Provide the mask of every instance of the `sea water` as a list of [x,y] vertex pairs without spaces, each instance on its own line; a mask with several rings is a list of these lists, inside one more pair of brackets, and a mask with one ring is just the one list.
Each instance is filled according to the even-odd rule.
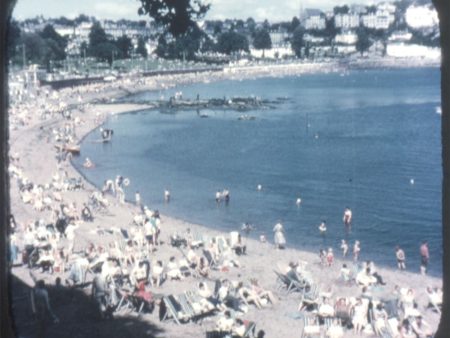
[[[101,137],[96,129],[83,140],[80,157],[75,159],[75,164],[89,180],[101,187],[105,179],[121,175],[130,179],[131,183],[126,189],[127,198],[132,201],[138,189],[145,204],[161,213],[227,231],[239,230],[245,221],[255,226],[251,236],[258,237],[263,234],[272,241],[272,227],[280,220],[285,228],[288,245],[317,252],[322,248],[332,247],[338,252],[341,239],[346,239],[351,247],[356,239],[361,242],[361,259],[370,259],[385,266],[396,267],[395,246],[399,245],[405,250],[408,270],[419,271],[420,260],[419,249],[422,240],[428,240],[430,251],[430,274],[441,275],[442,254],[441,239],[441,120],[435,109],[440,105],[440,73],[438,68],[381,70],[352,70],[344,74],[336,73],[223,81],[185,85],[163,91],[144,92],[122,99],[127,102],[139,102],[157,99],[168,99],[181,91],[183,99],[231,98],[252,96],[273,101],[268,108],[244,112],[257,118],[247,121],[238,119],[242,112],[219,109],[187,110],[183,111],[149,110],[114,116],[105,125],[115,131],[112,142],[104,144],[93,142]],[[215,192],[223,189],[229,190],[231,198],[228,205],[215,203]],[[347,205],[353,211],[353,220],[351,230],[344,228],[342,217]],[[95,169],[86,170],[80,166],[86,156],[96,164]],[[327,221],[327,231],[323,237],[317,229],[321,221]],[[164,203],[164,189],[170,190],[172,197],[170,203]],[[295,204],[300,197],[301,205]]]

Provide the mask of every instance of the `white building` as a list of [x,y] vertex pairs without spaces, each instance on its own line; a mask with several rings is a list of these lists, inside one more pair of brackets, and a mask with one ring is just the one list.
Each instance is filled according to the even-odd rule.
[[391,24],[395,22],[395,16],[392,14],[386,11],[377,10],[377,12],[375,13],[369,13],[361,16],[362,25],[368,28],[375,29],[388,29]]
[[326,26],[326,22],[324,13],[317,9],[306,9],[303,14],[303,26],[308,30],[314,29],[319,30],[323,30]]
[[413,34],[407,31],[395,31],[389,36],[388,40],[392,42],[405,42],[411,40]]
[[334,23],[336,28],[341,28],[348,29],[355,28],[359,27],[360,23],[360,17],[358,14],[354,13],[347,13],[345,14],[336,14],[334,18]]
[[439,23],[438,16],[436,10],[431,6],[411,6],[406,9],[405,18],[407,25],[415,29],[420,28],[427,28],[437,26]]
[[388,43],[386,49],[386,55],[393,57],[400,58],[412,58],[410,57],[429,59],[438,60],[440,59],[441,53],[439,48],[433,48],[421,45],[400,43]]
[[353,32],[347,31],[336,35],[334,41],[337,44],[342,44],[349,45],[356,44],[356,43],[358,39],[357,35]]

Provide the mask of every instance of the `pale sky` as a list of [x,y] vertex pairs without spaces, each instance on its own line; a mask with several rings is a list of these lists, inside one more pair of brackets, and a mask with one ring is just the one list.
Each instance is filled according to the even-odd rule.
[[[205,19],[223,19],[227,18],[246,19],[252,16],[257,22],[266,19],[273,22],[291,20],[293,16],[298,16],[301,6],[304,8],[318,8],[324,10],[329,10],[338,5],[357,3],[367,5],[379,2],[379,0],[205,0],[204,2],[211,3],[211,8]],[[111,19],[115,20],[123,18],[133,20],[138,20],[147,19],[143,16],[138,16],[137,12],[140,2],[139,0],[18,0],[13,15],[17,20],[34,17],[41,14],[47,18],[53,18],[63,16],[70,18],[74,18],[80,14],[85,14],[89,16],[94,16],[100,19]]]

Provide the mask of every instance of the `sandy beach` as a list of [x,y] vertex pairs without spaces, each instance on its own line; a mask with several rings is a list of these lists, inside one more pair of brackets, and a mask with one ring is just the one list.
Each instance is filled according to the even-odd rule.
[[[60,90],[57,94],[45,88],[23,94],[22,101],[13,103],[10,118],[10,150],[12,170],[10,180],[11,212],[17,224],[15,237],[20,250],[24,249],[24,235],[27,225],[42,218],[46,224],[53,222],[52,210],[62,204],[74,204],[79,215],[82,206],[97,189],[88,182],[84,181],[84,190],[59,190],[56,197],[52,190],[52,176],[66,174],[71,178],[82,178],[67,159],[58,164],[54,129],[63,128],[68,124],[75,130],[71,144],[78,144],[84,136],[112,115],[150,108],[146,105],[128,104],[114,104],[115,99],[133,92],[166,88],[185,83],[263,76],[283,76],[287,74],[338,71],[334,65],[305,64],[292,67],[270,67],[230,69],[223,73],[211,73],[149,78],[128,78],[112,83]],[[275,270],[283,273],[290,262],[299,263],[299,270],[310,277],[312,283],[319,286],[320,293],[333,304],[340,298],[359,298],[363,288],[355,282],[345,283],[340,278],[341,267],[345,262],[353,271],[354,265],[350,248],[348,258],[342,259],[341,252],[335,252],[334,262],[329,266],[322,264],[318,253],[292,249],[287,233],[287,248],[283,250],[276,249],[271,235],[266,244],[243,235],[247,255],[233,256],[239,265],[210,271],[207,278],[189,276],[181,280],[167,280],[159,287],[147,287],[155,295],[177,295],[185,291],[196,290],[199,282],[203,281],[214,291],[214,280],[227,279],[236,283],[241,282],[248,284],[251,279],[256,278],[261,286],[275,295],[276,302],[260,309],[251,304],[238,313],[238,318],[256,323],[256,332],[263,330],[266,337],[290,337],[299,336],[303,329],[303,316],[314,316],[314,311],[298,310],[302,292],[287,293],[278,288]],[[115,327],[106,320],[100,321],[79,313],[76,298],[69,302],[58,301],[56,294],[50,292],[50,302],[60,322],[49,327],[49,337],[99,336],[120,337],[125,332],[136,337],[145,336],[178,337],[205,337],[205,332],[214,330],[221,311],[198,322],[191,321],[181,325],[171,322],[158,320],[158,304],[152,314],[118,313],[109,322],[116,322]],[[95,213],[93,222],[77,221],[73,252],[77,253],[86,249],[90,243],[106,246],[119,240],[121,228],[130,231],[134,228],[133,217],[141,211],[136,205],[119,203],[110,193],[107,197],[109,206],[106,211]],[[428,307],[427,286],[442,288],[442,279],[405,271],[401,271],[377,266],[377,271],[386,284],[370,286],[368,291],[375,300],[387,300],[395,298],[394,287],[414,289],[416,309],[435,332],[441,315]],[[231,235],[161,214],[161,243],[149,257],[151,261],[161,260],[166,264],[173,255],[178,261],[186,256],[188,249],[171,246],[169,237],[176,233],[184,235],[189,227],[192,234],[200,234],[209,238],[220,236],[229,239]],[[24,203],[23,193],[17,183],[19,177],[44,187],[44,195],[53,196],[48,207],[35,209],[31,203]],[[69,271],[49,273],[34,269],[33,274],[39,279],[44,279],[47,285],[54,285],[57,277],[64,281]],[[12,269],[12,274],[29,287],[34,287],[28,267],[17,264]],[[16,326],[22,337],[33,337],[33,322],[16,321]],[[131,318],[144,324],[137,331],[121,331],[116,325],[127,325],[123,318]],[[17,318],[25,318],[29,306],[26,301],[19,301],[15,307]],[[41,108],[50,102],[54,106],[65,104],[60,110],[72,112],[69,120],[56,110],[51,114],[49,107]],[[350,329],[345,329],[344,337],[374,336],[368,327],[365,333],[355,333]],[[23,296],[22,289],[12,289],[13,300]],[[68,238],[58,240],[58,248],[68,248]],[[66,333],[69,327],[77,330],[78,325],[82,328],[78,335]],[[89,296],[92,288],[86,287],[80,291]],[[111,102],[107,104],[96,103],[101,99]],[[411,270],[419,271],[419,267],[407,267]],[[92,281],[93,275],[88,273],[87,280]],[[198,255],[202,254],[202,249],[195,249]],[[91,335],[81,334],[87,332],[96,332]],[[236,224],[236,232],[241,229]],[[152,332],[146,331],[151,326]]]

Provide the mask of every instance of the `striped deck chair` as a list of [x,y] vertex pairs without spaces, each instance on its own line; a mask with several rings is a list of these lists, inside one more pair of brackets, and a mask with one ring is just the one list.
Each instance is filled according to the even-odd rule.
[[242,337],[246,338],[254,337],[256,328],[256,323],[252,321],[244,321],[244,324],[246,328],[244,335]]
[[204,249],[203,252],[203,254],[207,261],[210,268],[214,268],[217,267],[218,263],[214,258],[212,254],[207,250]]
[[307,292],[306,289],[303,290],[299,307],[299,310],[302,310],[303,308],[310,307],[316,307],[318,304],[320,300],[320,289],[318,285],[314,283]]
[[179,294],[177,297],[177,299],[181,307],[183,312],[187,315],[188,318],[186,319],[190,320],[194,320],[195,322],[196,317],[201,314],[201,312],[197,312],[190,303],[185,294]]
[[321,327],[320,326],[316,317],[312,317],[307,316],[303,317],[303,326],[302,333],[301,337],[304,338],[318,337],[322,337]]
[[173,295],[172,295],[162,297],[162,301],[161,305],[165,308],[163,309],[160,308],[160,320],[163,321],[167,320],[171,320],[175,321],[179,325],[188,319],[188,314],[184,313],[180,305]]
[[331,337],[335,338],[340,337],[340,338],[344,337],[344,329],[343,329],[341,320],[338,318],[332,318],[328,317],[324,319],[325,332],[325,336],[327,337]]

